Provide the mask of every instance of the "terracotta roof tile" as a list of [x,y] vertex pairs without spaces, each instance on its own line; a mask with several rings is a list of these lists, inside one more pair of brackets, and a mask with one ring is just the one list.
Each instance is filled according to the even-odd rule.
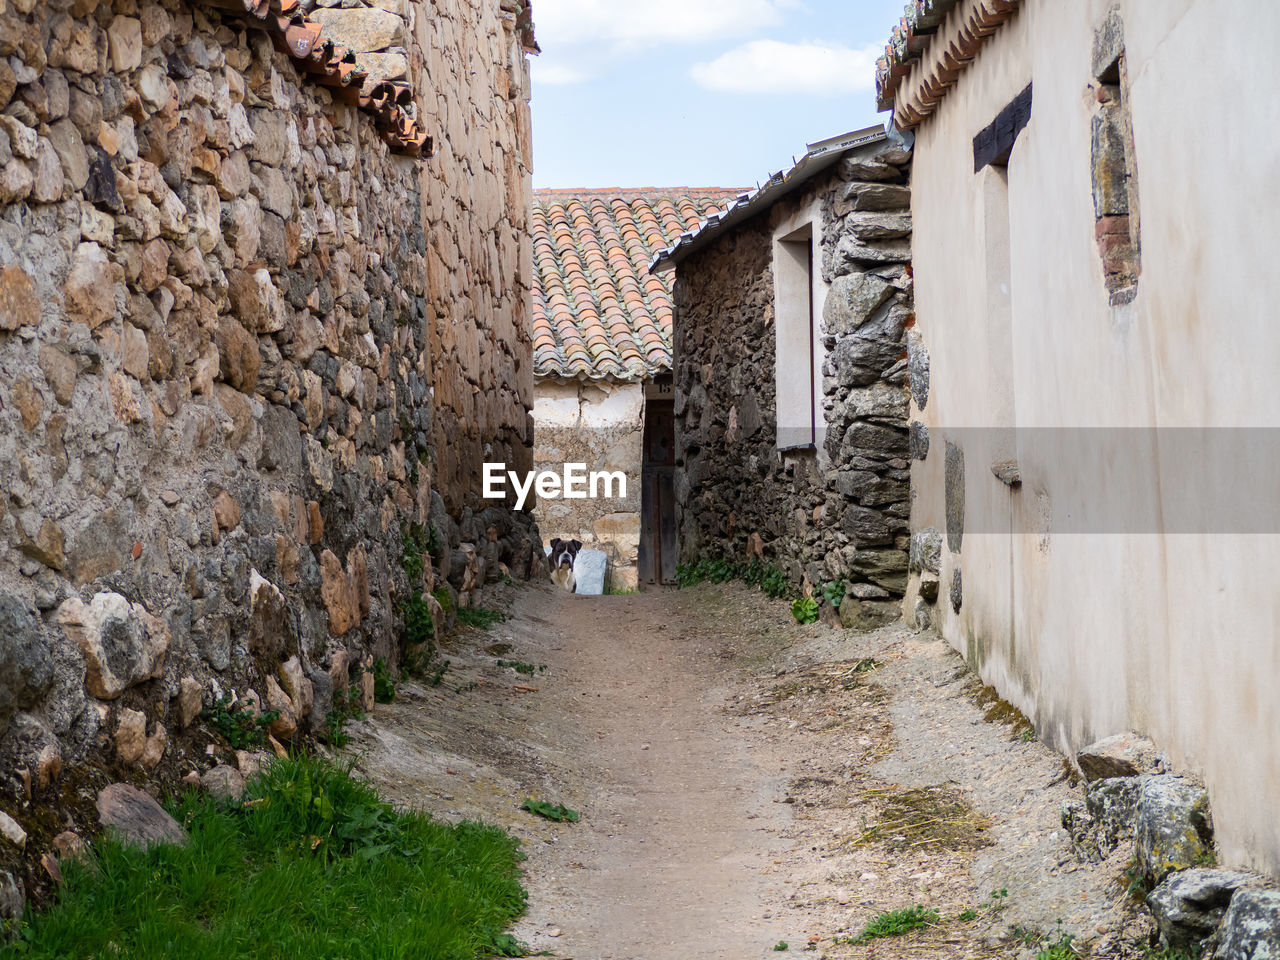
[[372,115],[380,134],[395,151],[415,156],[432,154],[432,141],[406,108],[412,101],[412,91],[408,84],[386,80],[366,85],[367,74],[351,50],[324,37],[319,24],[306,18],[298,0],[209,0],[210,5],[252,16],[263,24],[276,47],[293,58],[300,72],[319,84],[332,88],[335,99],[355,104]]
[[535,265],[532,318],[535,373],[540,376],[635,379],[671,368],[672,304],[672,274],[651,275],[647,267],[655,252],[672,244],[681,234],[697,228],[705,216],[718,210],[745,191],[726,188],[642,188],[637,190],[609,189],[535,190],[532,220]]

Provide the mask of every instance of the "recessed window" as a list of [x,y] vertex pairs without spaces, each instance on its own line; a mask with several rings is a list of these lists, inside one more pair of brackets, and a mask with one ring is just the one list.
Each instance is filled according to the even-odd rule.
[[1095,35],[1093,65],[1097,106],[1092,120],[1091,143],[1091,175],[1095,217],[1095,237],[1110,301],[1113,305],[1128,303],[1135,296],[1141,268],[1137,181],[1123,36],[1123,26],[1118,9],[1113,9]]
[[813,223],[809,223],[775,240],[773,247],[776,352],[775,356],[776,414],[776,444],[779,450],[816,448],[822,437],[821,372],[823,348],[816,318],[818,314]]

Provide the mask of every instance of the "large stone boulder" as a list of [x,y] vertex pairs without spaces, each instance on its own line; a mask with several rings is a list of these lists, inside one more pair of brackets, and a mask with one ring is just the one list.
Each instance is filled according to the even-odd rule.
[[1132,732],[1126,732],[1105,738],[1086,747],[1077,754],[1077,764],[1087,782],[1108,778],[1137,776],[1159,772],[1159,759],[1155,746],[1151,741]]
[[45,627],[37,611],[19,598],[10,594],[0,594],[0,736],[6,731],[17,711],[33,706],[51,687],[54,677],[54,666]]
[[1218,950],[1214,956],[1216,960],[1280,960],[1280,890],[1239,890],[1232,899],[1222,923]]
[[96,804],[102,825],[117,832],[123,841],[131,845],[149,846],[158,843],[186,844],[187,836],[179,823],[162,808],[158,802],[145,792],[128,784],[118,783],[106,786],[98,795]]
[[123,596],[111,592],[97,593],[88,604],[76,597],[66,600],[58,608],[56,618],[65,633],[79,645],[86,661],[86,685],[94,696],[107,700],[115,699],[131,686],[162,675],[170,638],[169,628],[162,619],[153,616],[140,604],[132,604]]
[[833,279],[823,309],[823,334],[829,340],[853,333],[869,321],[873,314],[894,294],[894,288],[877,276],[855,273]]
[[1193,951],[1218,928],[1235,892],[1255,879],[1246,873],[1217,869],[1196,868],[1174,873],[1148,894],[1146,900],[1164,943],[1175,950]]
[[1105,859],[1122,843],[1132,838],[1134,821],[1140,792],[1140,781],[1135,778],[1112,778],[1093,782],[1086,790],[1084,802],[1070,801],[1062,807],[1062,823],[1068,833],[1073,850],[1080,860],[1093,861]]
[[1171,872],[1188,868],[1203,862],[1212,855],[1212,824],[1207,793],[1204,788],[1184,778],[1172,776],[1146,776],[1138,779],[1139,794],[1134,827],[1135,853],[1141,873],[1153,883],[1159,883]]

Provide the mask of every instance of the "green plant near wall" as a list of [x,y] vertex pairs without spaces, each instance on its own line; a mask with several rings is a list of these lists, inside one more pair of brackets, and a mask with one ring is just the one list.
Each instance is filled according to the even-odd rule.
[[279,710],[266,711],[255,717],[249,705],[243,701],[234,701],[229,697],[225,696],[216,700],[213,705],[201,711],[200,717],[234,749],[241,750],[266,744],[266,730],[279,716]]
[[818,618],[818,604],[812,597],[801,597],[792,601],[790,609],[793,617],[799,624],[807,624],[815,622]]
[[837,610],[841,606],[846,592],[845,584],[843,580],[837,580],[822,585],[821,590],[821,594],[828,604]]
[[703,559],[693,564],[681,564],[677,566],[677,583],[682,589],[703,582],[722,583],[737,579],[759,589],[772,599],[784,598],[790,591],[790,584],[784,572],[777,568],[763,563],[757,559],[749,562],[735,561],[726,558]]
[[435,626],[428,602],[421,592],[416,592],[403,602],[402,609],[405,626],[404,640],[407,646],[430,643],[435,639]]
[[374,696],[375,702],[384,704],[394,702],[396,694],[396,682],[392,676],[384,658],[379,657],[375,661],[371,671],[374,677]]

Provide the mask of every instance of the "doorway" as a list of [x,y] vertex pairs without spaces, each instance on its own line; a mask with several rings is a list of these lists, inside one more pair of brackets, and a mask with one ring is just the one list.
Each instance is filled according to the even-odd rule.
[[638,579],[642,584],[667,585],[676,583],[676,562],[677,556],[674,481],[675,457],[674,406],[671,377],[665,376],[645,384],[645,396],[641,482],[641,534],[638,552]]

